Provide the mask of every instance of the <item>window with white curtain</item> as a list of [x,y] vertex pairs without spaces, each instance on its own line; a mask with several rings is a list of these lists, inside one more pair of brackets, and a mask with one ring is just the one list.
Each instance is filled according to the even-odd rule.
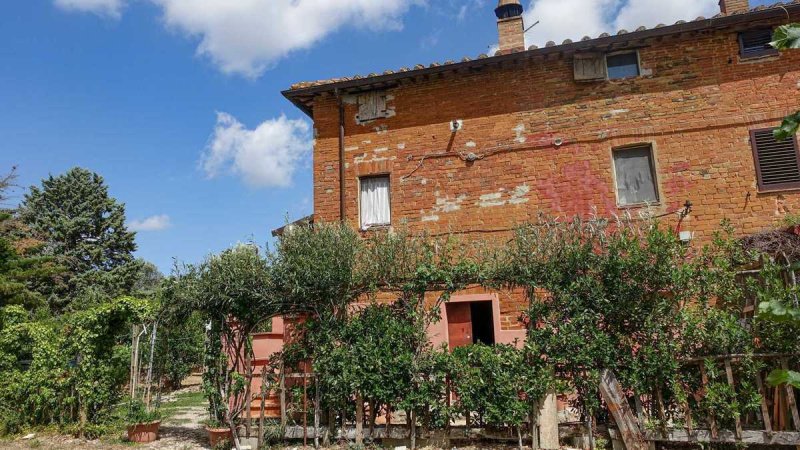
[[375,177],[365,177],[360,179],[360,208],[361,228],[365,229],[376,226],[382,226],[389,225],[391,221],[390,202],[390,181],[389,176],[377,176]]

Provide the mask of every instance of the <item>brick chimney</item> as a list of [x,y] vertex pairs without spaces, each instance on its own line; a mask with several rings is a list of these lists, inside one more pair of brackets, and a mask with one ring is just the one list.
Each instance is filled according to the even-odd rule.
[[749,0],[720,0],[719,5],[722,13],[728,15],[737,12],[747,11],[750,9]]
[[523,7],[519,0],[500,0],[495,12],[498,19],[499,47],[499,51],[504,54],[525,50],[524,29],[523,19],[522,15],[523,11]]

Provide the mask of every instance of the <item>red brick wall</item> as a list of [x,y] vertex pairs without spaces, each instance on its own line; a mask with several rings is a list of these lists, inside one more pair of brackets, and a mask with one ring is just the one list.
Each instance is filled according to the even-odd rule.
[[[570,55],[489,66],[481,70],[432,76],[425,80],[409,81],[389,91],[395,116],[362,125],[355,123],[356,105],[346,104],[346,211],[351,225],[358,227],[358,176],[391,173],[392,226],[439,233],[457,231],[495,238],[522,221],[535,219],[539,213],[564,216],[597,214],[605,218],[630,211],[617,206],[612,164],[612,148],[638,143],[653,144],[661,203],[653,207],[657,215],[678,210],[687,199],[694,203],[694,212],[683,225],[701,242],[709,238],[722,219],[729,218],[740,233],[751,233],[772,226],[786,213],[800,208],[800,195],[790,191],[763,193],[758,191],[748,130],[776,126],[781,118],[800,106],[800,51],[757,61],[739,61],[737,36],[733,29],[644,42],[639,50],[644,75],[633,80],[575,83]],[[320,96],[313,107],[318,137],[314,154],[314,199],[316,221],[333,221],[339,218],[338,165],[338,108],[335,96]],[[463,118],[464,129],[451,135],[449,121]],[[459,157],[470,152],[485,156],[472,164]],[[560,148],[553,143],[557,137],[565,142]]]

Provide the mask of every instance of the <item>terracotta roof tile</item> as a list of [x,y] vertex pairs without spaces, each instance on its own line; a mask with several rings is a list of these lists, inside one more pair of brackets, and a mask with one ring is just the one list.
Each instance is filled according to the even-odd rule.
[[[371,73],[365,77],[359,76],[334,78],[323,80],[302,82],[296,83],[291,86],[290,91],[323,86],[340,82],[364,79],[378,77],[378,73]],[[763,5],[752,8],[748,11],[736,11],[727,15],[719,13],[710,19],[716,19],[729,16],[734,16],[758,12],[768,10],[800,5],[800,0],[793,0],[786,2],[780,2],[770,5]],[[436,62],[432,63],[428,66],[421,64],[417,64],[411,69],[407,67],[402,67],[397,71],[387,70],[382,75],[389,75],[397,73],[402,73],[457,64],[455,61],[449,60],[442,63]],[[664,24],[659,24],[651,28],[643,26],[636,28],[634,33],[644,32],[649,30],[663,28],[669,26]],[[556,47],[560,47],[553,40],[546,43],[545,48],[550,49]],[[624,29],[617,31],[616,36],[630,35],[633,34]],[[588,36],[584,36],[580,41],[582,43],[590,42],[594,39]],[[603,33],[595,39],[603,39],[613,36],[608,33]],[[701,16],[690,22],[699,22],[711,20]],[[560,46],[573,44],[573,40],[567,38]],[[475,59],[486,59],[491,57],[488,54],[481,54]],[[465,56],[460,62],[470,62],[474,59]],[[672,25],[680,25],[688,23],[683,20],[679,20]],[[537,50],[540,48],[535,45],[531,45],[528,50]],[[498,56],[502,53],[498,51],[492,56]]]

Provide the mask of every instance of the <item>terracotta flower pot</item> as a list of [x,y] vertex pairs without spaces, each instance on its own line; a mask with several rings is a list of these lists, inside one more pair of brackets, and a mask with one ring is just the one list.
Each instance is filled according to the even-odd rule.
[[206,431],[208,432],[209,440],[211,448],[215,448],[220,442],[232,440],[232,434],[230,428],[214,428],[206,427]]
[[129,425],[127,431],[129,441],[137,443],[149,443],[157,440],[161,421],[156,421],[150,423]]

